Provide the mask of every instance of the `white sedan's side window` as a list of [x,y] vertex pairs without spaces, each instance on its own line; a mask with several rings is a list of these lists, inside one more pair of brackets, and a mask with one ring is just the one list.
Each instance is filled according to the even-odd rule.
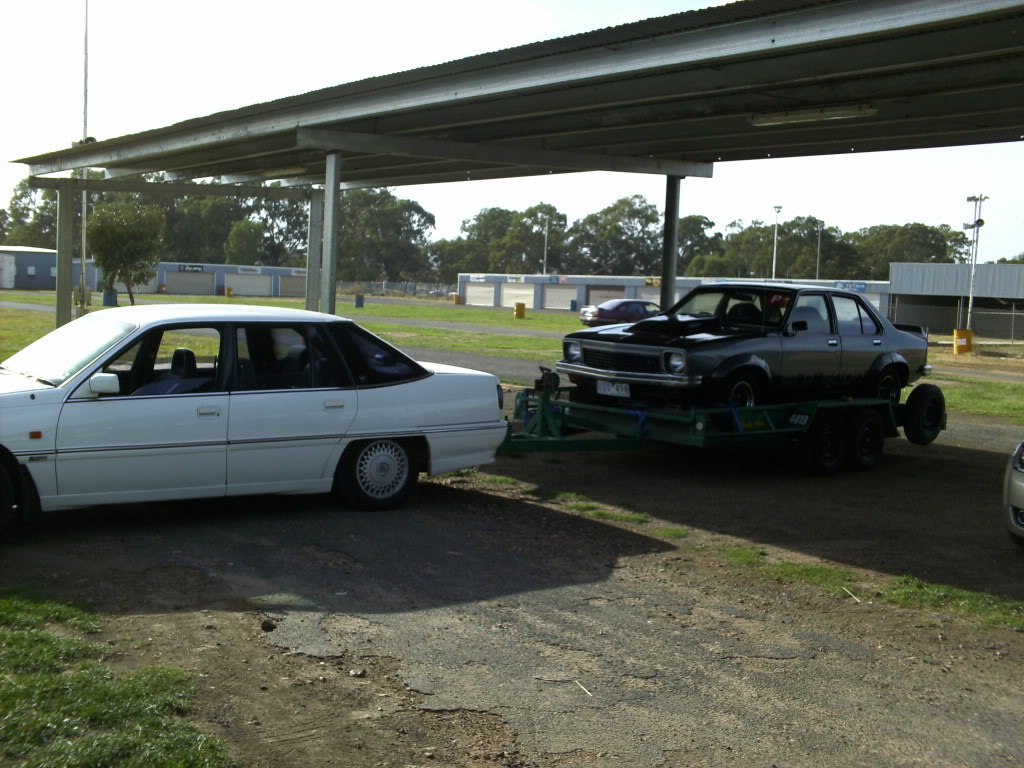
[[237,363],[235,391],[323,388],[349,386],[347,373],[318,331],[306,326],[282,326],[255,324],[239,327],[236,339]]
[[105,365],[101,371],[117,374],[120,384],[120,395],[145,396],[212,392],[218,389],[218,363],[221,352],[221,331],[215,327],[176,327],[152,331]]

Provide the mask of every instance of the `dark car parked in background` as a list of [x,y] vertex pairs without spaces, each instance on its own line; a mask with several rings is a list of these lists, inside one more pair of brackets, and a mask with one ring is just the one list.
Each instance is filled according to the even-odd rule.
[[637,322],[578,331],[566,336],[557,369],[577,385],[575,400],[618,406],[726,405],[749,406],[765,402],[857,395],[879,397],[898,402],[901,389],[928,372],[926,331],[918,326],[895,326],[857,293],[813,286],[769,283],[720,283],[695,288],[665,313]]
[[612,299],[595,306],[584,306],[580,312],[580,319],[583,324],[591,327],[603,325],[635,322],[656,315],[660,310],[659,305],[648,301],[636,299]]

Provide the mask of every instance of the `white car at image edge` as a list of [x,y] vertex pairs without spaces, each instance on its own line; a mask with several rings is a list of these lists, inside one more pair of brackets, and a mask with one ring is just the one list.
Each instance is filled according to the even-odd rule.
[[1009,461],[1005,472],[1003,488],[1003,510],[1007,517],[1008,532],[1015,543],[1024,549],[1024,441],[1016,448]]
[[51,510],[92,505],[270,493],[335,493],[354,506],[383,509],[397,506],[413,487],[419,472],[438,474],[491,462],[508,429],[501,415],[501,388],[494,375],[453,366],[417,362],[348,319],[308,311],[254,306],[194,305],[145,305],[94,312],[49,333],[0,364],[0,528],[12,525],[29,509]]

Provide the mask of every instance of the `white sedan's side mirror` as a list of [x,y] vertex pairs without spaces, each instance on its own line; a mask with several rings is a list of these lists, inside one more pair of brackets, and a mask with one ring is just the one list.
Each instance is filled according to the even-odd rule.
[[98,395],[103,394],[120,394],[120,383],[117,375],[112,373],[95,373],[89,380],[88,386],[90,393]]

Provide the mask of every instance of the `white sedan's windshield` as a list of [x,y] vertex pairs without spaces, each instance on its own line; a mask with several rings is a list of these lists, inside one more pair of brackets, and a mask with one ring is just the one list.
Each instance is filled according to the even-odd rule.
[[52,331],[1,363],[0,367],[58,386],[82,369],[85,365],[126,337],[138,327],[134,324],[106,318],[106,312],[98,312],[83,317]]

